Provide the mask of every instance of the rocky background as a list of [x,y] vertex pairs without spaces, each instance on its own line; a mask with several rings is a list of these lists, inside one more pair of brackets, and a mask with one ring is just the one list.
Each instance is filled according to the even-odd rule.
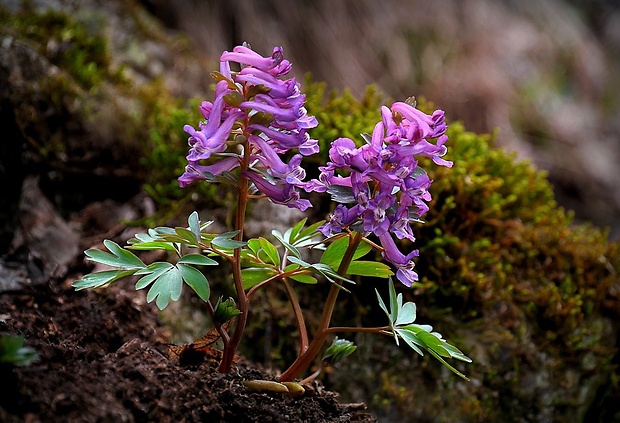
[[367,84],[376,84],[393,99],[403,99],[412,95],[423,96],[445,110],[450,119],[463,121],[468,129],[484,133],[496,132],[500,145],[548,170],[561,203],[576,211],[578,218],[612,227],[612,238],[620,237],[620,147],[620,8],[615,1],[548,0],[531,2],[480,0],[387,0],[301,1],[279,0],[260,1],[242,0],[221,1],[183,0],[176,2],[149,0],[145,2],[168,26],[190,34],[200,52],[217,59],[220,52],[244,41],[268,51],[272,45],[283,45],[298,74],[310,71],[316,80],[327,81],[332,88],[348,88],[359,95]]

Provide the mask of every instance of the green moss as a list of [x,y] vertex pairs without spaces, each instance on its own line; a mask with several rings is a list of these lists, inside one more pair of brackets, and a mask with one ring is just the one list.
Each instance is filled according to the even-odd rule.
[[64,13],[52,10],[43,13],[27,12],[15,14],[0,11],[0,23],[5,29],[19,34],[37,46],[39,52],[46,57],[54,64],[70,73],[83,88],[90,89],[114,75],[109,72],[110,59],[107,40],[103,33],[105,22],[100,18],[93,16],[88,23],[79,21]]
[[[589,224],[575,224],[572,212],[558,206],[546,173],[535,168],[529,161],[518,161],[516,155],[497,148],[492,135],[481,135],[469,132],[458,121],[449,124],[448,159],[454,162],[453,168],[438,167],[425,159],[420,162],[434,181],[431,190],[433,197],[425,224],[415,227],[416,245],[404,243],[402,249],[420,248],[417,269],[421,279],[405,296],[417,303],[421,320],[435,325],[450,339],[466,351],[471,348],[483,348],[481,354],[472,353],[473,360],[482,362],[463,370],[483,384],[474,397],[464,400],[445,394],[454,388],[434,370],[424,368],[440,381],[425,388],[442,390],[442,398],[436,405],[423,408],[460,421],[491,420],[515,412],[528,403],[535,407],[559,407],[566,410],[583,400],[578,389],[565,385],[548,405],[538,402],[536,392],[526,381],[525,375],[541,374],[540,386],[564,383],[567,372],[582,372],[575,364],[582,362],[602,373],[613,373],[611,361],[615,351],[603,315],[617,315],[620,304],[613,292],[620,269],[620,244],[608,242],[607,231]],[[357,100],[348,92],[326,94],[325,85],[308,85],[308,110],[319,117],[320,125],[311,135],[319,141],[325,155],[330,141],[339,136],[347,136],[361,144],[360,132],[369,133],[380,118],[379,107],[384,98],[376,91],[368,90],[363,100]],[[397,406],[405,416],[416,411],[416,404],[401,402],[403,389],[411,382],[402,360],[397,360],[375,395],[377,407]],[[357,298],[341,308],[347,311],[334,316],[340,325],[347,321],[352,307],[372,301],[374,284],[362,282],[352,294]],[[582,376],[594,386],[604,382],[601,378]],[[531,363],[528,354],[545,357],[545,362]],[[354,384],[358,376],[355,371],[346,375],[349,384]],[[457,404],[455,411],[441,410],[441,404]],[[499,391],[511,399],[499,402],[495,394]],[[421,100],[420,107],[429,113],[431,105]],[[336,389],[342,392],[348,388],[337,384]]]

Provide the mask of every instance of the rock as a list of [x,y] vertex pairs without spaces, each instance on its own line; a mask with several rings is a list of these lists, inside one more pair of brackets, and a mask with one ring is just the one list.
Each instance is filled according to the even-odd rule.
[[41,262],[44,279],[64,276],[70,263],[79,255],[79,236],[57,212],[52,204],[38,187],[38,177],[29,176],[24,180],[21,198],[19,204],[18,213],[19,225],[13,243],[13,250],[24,249],[28,252],[28,263],[35,261]]

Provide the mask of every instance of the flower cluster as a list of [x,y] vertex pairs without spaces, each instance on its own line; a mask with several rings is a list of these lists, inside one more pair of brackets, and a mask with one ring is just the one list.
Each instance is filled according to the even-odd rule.
[[[243,177],[252,182],[257,190],[273,202],[304,210],[311,206],[310,201],[300,198],[298,187],[303,187],[305,172],[300,166],[302,155],[309,155],[318,152],[318,142],[309,137],[307,130],[318,125],[316,118],[308,115],[304,107],[305,95],[300,92],[300,85],[294,78],[280,79],[291,70],[291,63],[284,58],[282,48],[277,46],[270,57],[263,57],[245,45],[235,47],[232,52],[224,52],[220,58],[220,72],[214,75],[217,81],[214,102],[204,101],[200,108],[205,119],[197,129],[187,124],[184,129],[190,136],[188,141],[191,148],[187,157],[188,163],[184,173],[179,179],[179,185],[183,187],[197,180],[211,180],[225,172],[241,167]],[[286,163],[281,156],[293,149],[299,150]],[[237,72],[231,71],[230,62],[240,63],[241,69]]]
[[[390,109],[384,105],[381,110],[382,120],[376,124],[371,137],[366,137],[366,144],[358,148],[352,139],[340,138],[333,142],[329,151],[330,160],[325,167],[320,167],[321,173],[318,179],[307,182],[304,186],[307,191],[329,192],[338,204],[327,222],[319,229],[326,237],[349,227],[377,235],[383,248],[383,257],[397,267],[397,277],[404,285],[409,286],[418,279],[412,259],[418,255],[417,249],[405,256],[398,248],[391,234],[400,239],[415,240],[410,224],[420,219],[428,210],[426,202],[431,199],[428,189],[432,181],[418,165],[417,156],[430,157],[436,164],[451,167],[452,163],[441,158],[448,151],[444,145],[447,140],[444,112],[437,109],[430,117],[407,102],[395,102]],[[436,144],[431,143],[428,139],[436,139]]]
[[[268,285],[280,284],[286,292],[299,337],[299,355],[279,377],[280,382],[246,381],[251,389],[262,389],[267,385],[277,391],[298,395],[303,394],[304,386],[317,377],[326,363],[333,363],[356,350],[350,341],[336,339],[323,356],[318,370],[298,383],[294,382],[313,362],[330,336],[336,333],[359,332],[391,335],[420,354],[426,349],[457,375],[467,378],[443,359],[450,358],[471,362],[469,358],[445,340],[428,325],[415,324],[417,306],[397,295],[391,277],[394,273],[388,264],[362,259],[374,248],[396,267],[396,276],[404,285],[411,286],[417,279],[412,259],[419,253],[402,254],[395,239],[415,241],[410,223],[420,220],[428,209],[430,178],[418,165],[418,158],[426,156],[442,167],[453,164],[441,158],[446,152],[446,126],[442,110],[426,116],[408,101],[381,108],[382,119],[375,126],[372,135],[363,135],[367,144],[359,147],[349,138],[337,138],[331,145],[328,161],[317,179],[304,182],[305,170],[300,166],[303,156],[318,153],[318,142],[310,138],[307,131],[319,124],[304,108],[305,98],[296,79],[283,79],[292,66],[283,56],[281,47],[276,47],[270,57],[262,57],[244,44],[220,55],[220,70],[212,74],[216,82],[214,102],[204,101],[200,108],[204,118],[197,129],[187,124],[184,129],[189,135],[188,164],[178,183],[183,187],[196,181],[229,183],[237,189],[234,230],[219,234],[210,232],[210,222],[201,222],[196,211],[189,215],[187,227],[158,227],[134,236],[125,248],[109,240],[103,242],[109,252],[92,249],[85,252],[89,260],[116,268],[86,275],[72,285],[77,289],[96,288],[133,275],[137,276],[136,289],[149,289],[145,299],[163,309],[180,298],[184,285],[189,286],[205,303],[214,328],[207,336],[220,339],[223,347],[219,372],[230,372],[250,315],[250,306],[258,291]],[[244,224],[250,198],[267,197],[273,202],[305,211],[312,204],[299,196],[300,190],[330,193],[337,205],[327,221],[306,225],[306,217],[285,232],[271,231],[276,244],[264,237],[245,239]],[[348,274],[370,277],[388,278],[389,300],[387,304],[377,290],[378,304],[389,320],[387,326],[363,327],[330,326],[336,300],[345,283],[353,283]],[[315,285],[318,276],[331,284],[316,331],[310,338],[293,282]],[[235,298],[213,300],[209,279],[200,268],[220,264],[214,257],[231,264]],[[147,265],[130,250],[159,250],[178,254],[175,262],[155,262]],[[319,261],[313,263],[301,252],[325,245]],[[381,246],[367,238],[371,234],[379,239]],[[316,239],[319,230],[327,239]],[[230,70],[233,62],[240,70]]]

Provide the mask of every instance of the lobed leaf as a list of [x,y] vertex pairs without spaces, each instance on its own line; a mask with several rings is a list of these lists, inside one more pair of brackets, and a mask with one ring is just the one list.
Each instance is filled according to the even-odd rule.
[[188,218],[188,226],[190,230],[194,235],[197,240],[201,240],[201,234],[200,223],[199,219],[198,214],[195,210],[194,212],[192,212]]
[[147,287],[164,273],[168,271],[174,267],[173,265],[167,262],[155,262],[137,272],[136,271],[136,275],[146,275],[140,279],[136,282],[135,289],[137,290],[142,289]]
[[395,323],[395,327],[396,326],[408,325],[414,322],[416,318],[416,304],[412,302],[407,302],[402,306]]
[[235,237],[239,232],[239,230],[235,230],[237,231],[228,232],[218,235],[211,241],[212,244],[225,249],[233,249],[240,248],[246,245],[246,242],[238,241],[231,238]]
[[195,268],[185,264],[179,263],[177,266],[185,283],[191,287],[202,300],[206,302],[209,301],[210,295],[210,287],[207,279],[204,274]]
[[129,251],[122,248],[114,242],[109,240],[105,240],[104,245],[111,253],[95,249],[90,249],[84,252],[89,260],[108,265],[108,266],[117,267],[124,269],[139,269],[146,266],[139,258]]
[[161,310],[165,309],[171,300],[176,301],[179,299],[182,291],[183,281],[180,270],[173,266],[172,268],[159,276],[148,291],[147,296],[147,302],[151,302],[155,300],[157,307]]

